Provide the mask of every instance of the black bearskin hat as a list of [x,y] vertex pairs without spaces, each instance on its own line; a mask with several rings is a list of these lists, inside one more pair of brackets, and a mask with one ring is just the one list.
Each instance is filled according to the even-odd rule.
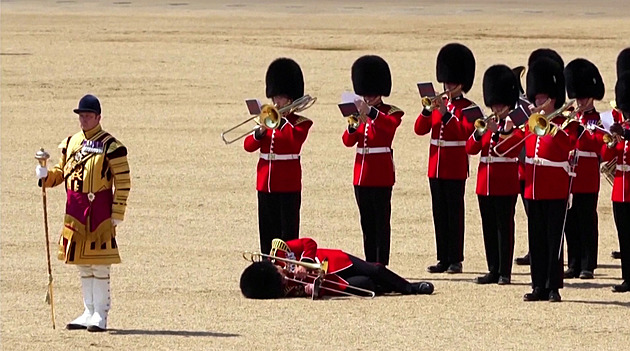
[[615,99],[618,110],[619,109],[626,113],[630,113],[630,71],[626,71],[621,73],[616,83],[615,90]]
[[530,55],[528,59],[528,67],[532,65],[533,62],[541,58],[545,57],[551,59],[557,63],[564,68],[564,62],[560,55],[556,51],[552,49],[546,48],[540,48],[533,51]]
[[564,104],[566,99],[565,92],[565,81],[562,67],[553,59],[542,57],[533,62],[528,70],[526,79],[527,87],[527,97],[529,101],[534,102],[537,94],[547,94],[551,99],[555,98],[555,108],[559,108]]
[[569,98],[594,98],[595,100],[599,100],[603,99],[605,91],[603,80],[597,67],[591,62],[585,59],[579,58],[568,63],[564,71],[566,83],[566,90]]
[[521,79],[521,78],[524,74],[524,72],[526,68],[523,66],[519,66],[512,68],[512,70],[517,79],[518,85],[518,89],[520,94],[524,94],[525,92],[522,86]]
[[391,92],[392,81],[389,67],[386,61],[379,56],[371,55],[367,55],[359,58],[353,63],[351,71],[351,77],[355,93],[361,96],[389,96]]
[[467,93],[471,88],[473,84],[475,73],[475,59],[471,50],[462,44],[456,43],[450,43],[441,48],[438,54],[436,67],[437,79],[439,83],[451,83],[462,84],[462,90]]
[[483,93],[485,105],[489,107],[500,104],[508,106],[510,109],[514,107],[519,98],[519,87],[520,85],[512,69],[505,65],[494,65],[487,69],[483,77]]
[[619,78],[621,74],[625,72],[626,71],[630,71],[630,47],[628,47],[620,52],[617,58],[616,65],[617,78]]
[[287,58],[278,58],[271,63],[266,72],[266,95],[269,99],[274,96],[284,95],[288,96],[291,100],[296,100],[304,95],[304,81],[302,72],[300,67],[294,60]]
[[246,298],[255,299],[273,299],[283,297],[283,277],[278,271],[276,266],[271,261],[263,261],[259,262],[254,262],[243,271],[240,280],[240,288],[242,293]]

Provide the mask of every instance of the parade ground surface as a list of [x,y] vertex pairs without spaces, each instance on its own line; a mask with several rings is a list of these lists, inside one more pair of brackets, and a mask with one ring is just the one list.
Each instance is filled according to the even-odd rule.
[[[609,255],[619,248],[611,208],[609,184],[602,180],[599,204],[599,265],[594,280],[565,280],[562,303],[522,302],[522,295],[530,291],[529,267],[514,266],[512,286],[476,286],[472,278],[487,272],[475,186],[479,156],[472,157],[466,192],[466,224],[464,274],[428,274],[425,267],[436,262],[427,166],[429,136],[415,136],[412,126],[421,109],[416,82],[435,81],[435,62],[438,50],[450,41],[469,45],[477,58],[476,80],[468,97],[482,105],[481,81],[484,72],[491,64],[526,65],[529,52],[542,46],[556,49],[567,62],[582,56],[598,65],[606,85],[606,97],[595,106],[605,112],[614,96],[616,55],[630,44],[629,10],[618,1],[390,1],[161,1],[41,1],[2,1],[1,16],[1,208],[1,347],[5,350],[313,350],[335,350],[626,349],[630,343],[630,294],[612,294],[610,287],[621,282],[620,262]],[[266,103],[264,78],[268,63],[280,56],[292,57],[303,67],[306,92],[319,100],[302,114],[315,121],[302,152],[303,179],[301,237],[314,237],[322,247],[340,248],[363,258],[362,237],[351,183],[355,149],[344,147],[340,138],[347,124],[337,108],[342,91],[351,90],[350,67],[363,54],[378,54],[389,62],[393,78],[392,95],[384,100],[406,111],[394,141],[397,182],[393,191],[391,269],[412,281],[431,280],[436,286],[432,296],[391,296],[363,299],[253,301],[240,296],[239,275],[248,264],[240,253],[258,248],[255,172],[258,155],[244,152],[241,141],[225,146],[220,132],[249,117],[243,100],[256,97]],[[63,330],[83,309],[77,270],[56,260],[56,242],[63,216],[65,194],[62,187],[47,190],[57,328],[52,330],[49,306],[44,301],[47,281],[42,199],[35,177],[35,153],[41,146],[52,154],[51,163],[58,162],[60,141],[80,128],[73,110],[84,93],[97,94],[103,106],[102,125],[128,147],[133,184],[126,216],[117,233],[123,262],[112,269],[112,306],[107,333]],[[517,204],[515,256],[527,252],[526,220],[520,199]]]

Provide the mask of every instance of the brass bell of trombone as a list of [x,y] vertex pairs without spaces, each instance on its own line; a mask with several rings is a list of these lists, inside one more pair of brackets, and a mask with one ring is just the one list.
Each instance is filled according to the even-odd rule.
[[[317,99],[308,95],[304,95],[290,104],[281,108],[277,108],[276,106],[269,104],[264,104],[261,108],[261,112],[257,115],[251,117],[238,124],[233,127],[226,130],[221,133],[221,137],[225,144],[230,144],[254,132],[260,125],[264,125],[267,129],[276,129],[280,126],[282,117],[293,113],[298,113],[311,107]],[[225,135],[253,120],[257,125],[246,132],[232,139],[227,139]]]

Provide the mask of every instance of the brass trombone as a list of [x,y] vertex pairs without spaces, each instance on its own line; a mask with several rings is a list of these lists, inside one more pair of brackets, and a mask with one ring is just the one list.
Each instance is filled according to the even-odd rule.
[[[292,113],[298,113],[311,107],[316,102],[317,98],[312,97],[309,95],[304,95],[290,104],[278,109],[275,105],[267,104],[262,105],[260,113],[247,119],[231,128],[226,130],[221,133],[221,137],[225,144],[230,144],[248,135],[256,130],[261,125],[269,129],[275,129],[280,126],[281,118]],[[251,121],[254,121],[257,125],[248,131],[239,136],[232,139],[227,139],[226,135],[232,131]]]
[[[302,266],[311,272],[306,274],[306,278],[313,280],[313,290],[312,299],[318,299],[320,290],[325,290],[347,296],[363,298],[374,298],[376,294],[373,291],[334,281],[325,278],[328,268],[328,261],[318,262],[313,263],[294,260],[256,252],[245,251],[241,254],[246,261],[257,262],[267,259],[282,262],[286,264],[285,270],[293,273],[296,266]],[[353,293],[343,290],[332,288],[328,286],[324,286],[324,284],[334,284],[342,288],[349,289],[364,293],[366,296]],[[284,279],[305,285],[310,284],[309,282],[284,275]]]
[[[530,137],[534,135],[541,137],[549,134],[554,135],[558,128],[562,128],[558,124],[551,122],[552,119],[562,114],[570,108],[575,103],[575,98],[568,101],[558,109],[547,115],[536,113],[531,114],[526,124],[522,128],[528,128],[531,133],[502,153],[498,153],[496,150],[505,142],[510,138],[508,137],[493,147],[499,157],[503,157],[522,144]],[[567,115],[567,120],[565,123],[569,122],[575,118],[570,119]]]

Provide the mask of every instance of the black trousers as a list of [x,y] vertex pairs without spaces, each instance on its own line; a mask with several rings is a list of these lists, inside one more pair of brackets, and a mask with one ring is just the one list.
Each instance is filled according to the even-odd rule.
[[[340,277],[347,281],[349,285],[373,291],[377,293],[386,293],[395,292],[403,294],[410,294],[412,286],[408,281],[379,263],[367,262],[352,255],[348,255],[352,263],[351,267],[338,273]],[[353,292],[352,289],[345,289],[349,292]],[[359,294],[360,292],[355,292]]]
[[301,201],[301,192],[275,193],[262,192],[258,191],[258,215],[260,242],[261,252],[267,254],[270,252],[272,239],[279,238],[285,241],[299,238],[300,211]]
[[520,195],[523,205],[524,210],[526,214],[527,217],[529,212],[528,209],[528,201],[525,197],[525,180],[521,180],[519,181],[520,185]]
[[361,226],[363,235],[364,250],[366,261],[371,262],[377,262],[385,265],[389,264],[391,233],[390,219],[391,217],[391,205],[392,187],[374,187],[354,186],[355,198],[359,209]]
[[613,210],[614,218],[618,234],[621,256],[622,277],[625,282],[630,282],[630,203],[620,202],[613,202]]
[[524,210],[526,214],[527,216],[529,212],[528,209],[528,201],[525,197],[525,180],[521,180],[519,181],[520,185],[520,195],[523,205]]
[[431,178],[429,180],[432,199],[432,207],[434,224],[436,237],[437,259],[441,262],[446,264],[461,263],[464,259],[464,202],[465,180],[450,180]]
[[587,193],[585,194],[573,194],[572,206],[568,211],[565,229],[568,259],[568,267],[578,271],[588,271],[593,272],[597,267],[598,241],[598,217],[597,213],[598,193]]
[[506,277],[511,277],[512,266],[512,262],[514,251],[514,223],[515,207],[517,199],[517,195],[503,196],[484,196],[478,195],[478,199],[481,217],[486,257],[489,273]]
[[563,260],[562,241],[563,225],[567,202],[566,200],[529,200],[528,230],[528,234],[530,253],[530,268],[533,288],[552,289],[559,289],[563,287]]

